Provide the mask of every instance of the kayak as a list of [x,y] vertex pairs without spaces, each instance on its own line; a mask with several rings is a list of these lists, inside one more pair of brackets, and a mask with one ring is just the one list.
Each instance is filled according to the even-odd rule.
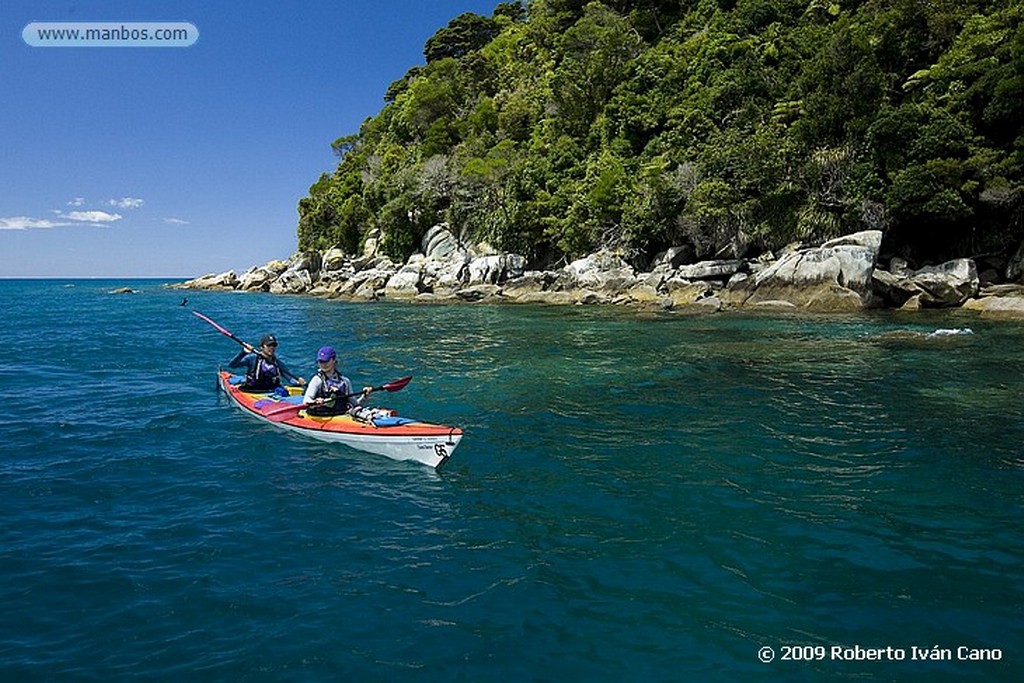
[[267,393],[253,393],[241,391],[239,387],[244,377],[220,370],[217,383],[232,403],[245,412],[267,423],[300,435],[323,441],[343,444],[358,450],[385,456],[397,460],[413,460],[438,469],[450,458],[462,437],[462,430],[455,427],[433,424],[394,415],[392,411],[377,409],[372,411],[376,416],[363,422],[349,415],[338,415],[326,417],[307,415],[305,410],[297,409],[294,413],[283,407],[289,404],[298,405],[303,400],[298,387],[289,388],[289,396],[277,396]]

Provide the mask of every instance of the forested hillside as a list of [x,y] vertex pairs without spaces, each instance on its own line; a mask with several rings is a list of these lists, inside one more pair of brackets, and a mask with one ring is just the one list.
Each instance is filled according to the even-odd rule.
[[380,228],[385,252],[402,260],[415,250],[428,227],[445,220],[468,241],[484,241],[543,266],[605,247],[616,249],[639,266],[670,245],[691,245],[695,258],[751,254],[799,240],[809,243],[868,228],[884,230],[884,252],[923,262],[1016,249],[1024,234],[1024,2],[1011,0],[533,0],[499,4],[490,18],[464,13],[436,33],[424,46],[425,65],[414,66],[386,90],[381,112],[332,145],[340,159],[336,172],[322,176],[299,203],[299,249],[357,248],[369,229]]

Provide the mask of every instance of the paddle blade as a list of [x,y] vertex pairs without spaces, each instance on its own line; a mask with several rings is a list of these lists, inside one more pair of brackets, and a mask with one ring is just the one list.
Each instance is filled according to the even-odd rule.
[[208,323],[220,332],[226,336],[233,337],[232,333],[222,327],[214,321],[200,313],[198,311],[192,310],[191,312],[196,316]]
[[309,406],[305,403],[300,403],[296,404],[289,404],[281,405],[262,411],[262,416],[273,422],[281,422],[294,417],[302,410]]
[[390,392],[395,392],[402,389],[412,380],[413,376],[407,376],[375,388],[375,391],[380,390],[384,390]]

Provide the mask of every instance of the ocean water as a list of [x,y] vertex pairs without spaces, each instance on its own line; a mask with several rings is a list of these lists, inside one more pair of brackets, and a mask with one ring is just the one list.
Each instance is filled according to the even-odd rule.
[[[350,304],[300,297],[170,290],[157,281],[0,281],[5,340],[0,345],[0,674],[4,680],[459,681],[1022,680],[1024,660],[1024,325],[946,314],[815,317],[653,314],[612,308]],[[407,388],[375,399],[403,414],[462,427],[467,436],[440,472],[296,437],[246,418],[215,392],[215,373],[239,348],[189,311],[198,310],[248,341],[273,331],[291,368],[308,377],[317,347],[332,342],[357,387],[414,375]],[[136,294],[109,293],[127,284]]]

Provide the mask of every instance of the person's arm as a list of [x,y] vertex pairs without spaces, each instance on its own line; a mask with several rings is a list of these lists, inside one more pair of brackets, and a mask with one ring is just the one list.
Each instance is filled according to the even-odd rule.
[[234,368],[245,367],[249,371],[252,367],[252,362],[254,358],[254,355],[248,352],[243,348],[236,357],[231,360],[228,364],[228,368]]
[[303,402],[308,404],[314,402],[318,395],[322,384],[322,380],[318,374],[312,378],[306,386],[306,388],[303,399]]
[[[364,386],[360,393],[348,399],[350,408],[360,407],[373,391],[373,388],[369,386]],[[352,383],[346,378],[347,386],[346,393],[353,393]]]

